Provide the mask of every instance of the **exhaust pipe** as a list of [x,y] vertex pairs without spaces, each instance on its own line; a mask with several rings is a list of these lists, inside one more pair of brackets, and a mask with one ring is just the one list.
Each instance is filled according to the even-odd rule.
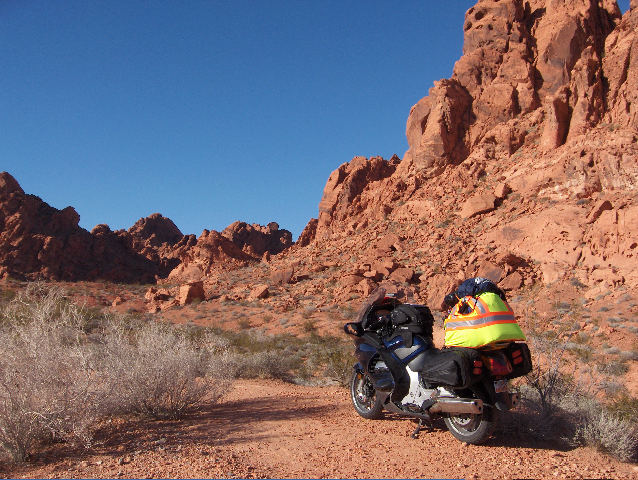
[[441,413],[474,414],[481,414],[483,411],[483,401],[479,399],[471,399],[449,398],[437,398],[437,403],[430,407],[429,412],[434,413]]

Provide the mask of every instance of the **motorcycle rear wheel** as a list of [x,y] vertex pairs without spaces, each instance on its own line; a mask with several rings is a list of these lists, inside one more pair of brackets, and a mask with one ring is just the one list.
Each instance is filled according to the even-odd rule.
[[371,381],[368,376],[361,372],[355,371],[352,378],[351,385],[351,397],[354,408],[357,413],[364,418],[373,420],[382,418],[383,405],[381,400],[377,394]]
[[455,415],[449,414],[444,417],[444,421],[451,434],[460,441],[470,444],[480,444],[486,441],[493,431],[495,426],[495,422],[491,417],[488,411],[481,414],[461,414]]

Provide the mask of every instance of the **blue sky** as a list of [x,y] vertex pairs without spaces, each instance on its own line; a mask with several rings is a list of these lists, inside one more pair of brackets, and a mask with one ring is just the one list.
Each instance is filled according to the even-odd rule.
[[[475,1],[264,1],[1,0],[0,4],[0,55],[4,62],[0,83],[0,168],[13,174],[26,192],[35,194],[58,209],[72,204],[81,216],[80,225],[87,229],[104,222],[114,229],[130,227],[138,218],[158,212],[171,218],[184,233],[200,234],[204,228],[220,230],[236,220],[265,224],[274,220],[297,236],[311,217],[316,217],[323,188],[330,172],[356,155],[402,156],[406,149],[405,124],[411,106],[427,93],[434,80],[449,77],[461,51],[464,13]],[[624,12],[629,0],[619,2]]]

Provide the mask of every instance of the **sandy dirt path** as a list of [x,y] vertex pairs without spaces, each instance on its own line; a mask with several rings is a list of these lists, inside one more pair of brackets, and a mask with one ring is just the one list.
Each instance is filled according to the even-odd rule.
[[382,421],[368,421],[357,416],[351,406],[348,391],[337,387],[303,387],[276,381],[236,381],[235,387],[221,403],[181,421],[131,422],[107,425],[101,432],[95,445],[89,450],[64,451],[64,446],[54,448],[30,466],[4,470],[3,475],[14,477],[79,478],[185,478],[239,478],[578,478],[638,478],[638,466],[619,462],[588,448],[554,450],[547,444],[534,444],[497,437],[484,446],[463,445],[440,427],[422,432],[416,440],[410,437],[415,425],[412,421],[389,415]]

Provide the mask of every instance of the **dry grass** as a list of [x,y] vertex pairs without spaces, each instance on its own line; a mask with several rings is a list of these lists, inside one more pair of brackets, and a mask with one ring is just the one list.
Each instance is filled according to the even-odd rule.
[[614,456],[624,461],[638,461],[638,400],[622,395],[610,404],[603,404],[598,399],[607,388],[605,379],[597,382],[587,377],[586,373],[575,375],[575,371],[567,376],[564,353],[568,343],[553,337],[530,335],[530,345],[535,363],[534,370],[526,377],[526,384],[521,386],[522,408],[504,417],[501,429],[510,434],[529,436],[544,441],[548,438],[559,439],[569,445],[587,445]]
[[97,318],[96,313],[67,301],[60,289],[34,284],[0,307],[0,448],[15,461],[25,460],[42,444],[59,439],[77,441],[90,445],[92,428],[100,418],[121,413],[139,413],[159,417],[177,417],[204,402],[216,401],[230,383],[229,375],[217,366],[226,354],[225,342],[210,335],[191,335],[188,330],[137,320],[104,316]]

